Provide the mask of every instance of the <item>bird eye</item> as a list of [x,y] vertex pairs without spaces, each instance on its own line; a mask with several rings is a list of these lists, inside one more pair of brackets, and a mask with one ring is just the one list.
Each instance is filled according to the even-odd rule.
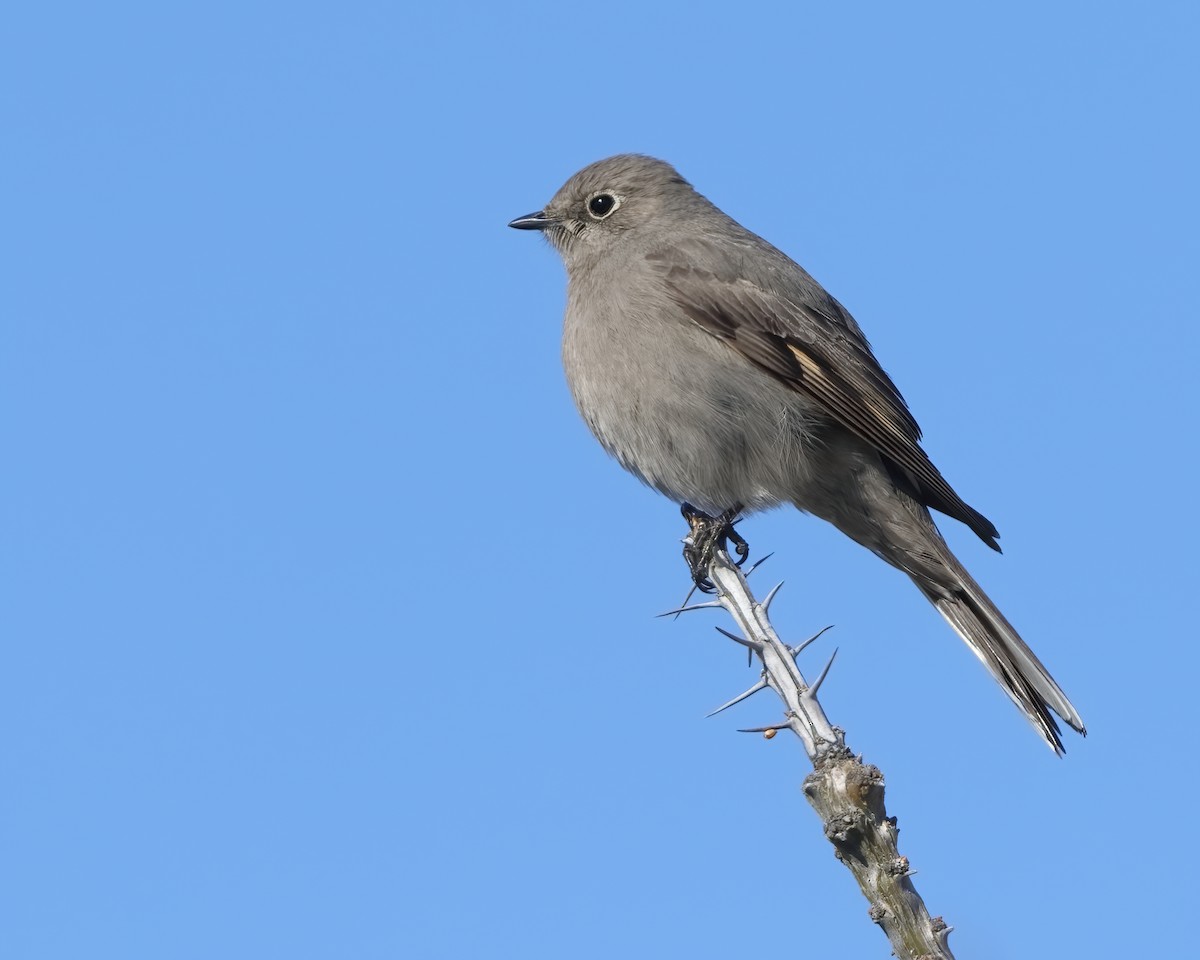
[[599,194],[588,201],[588,209],[589,213],[594,219],[601,220],[608,216],[616,208],[616,200],[612,195],[606,194]]

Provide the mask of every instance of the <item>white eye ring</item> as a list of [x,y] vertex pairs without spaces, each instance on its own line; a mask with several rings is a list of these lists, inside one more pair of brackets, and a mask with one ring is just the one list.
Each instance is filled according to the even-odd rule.
[[593,220],[604,220],[613,213],[620,205],[620,198],[608,192],[599,192],[588,199],[586,206],[588,214]]

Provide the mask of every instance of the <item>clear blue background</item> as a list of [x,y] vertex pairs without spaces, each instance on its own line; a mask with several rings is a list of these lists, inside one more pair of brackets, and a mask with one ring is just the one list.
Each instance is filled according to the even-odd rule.
[[564,277],[552,250],[504,223],[539,206],[582,164],[629,149],[666,157],[720,206],[803,262],[859,319],[926,430],[929,451],[959,490],[1002,529],[1003,558],[947,522],[951,542],[1067,688],[1092,730],[1057,761],[905,579],[813,519],[778,511],[743,525],[757,552],[776,551],[759,583],[788,580],[773,612],[788,639],[837,623],[804,663],[810,673],[841,647],[822,699],[854,748],[882,767],[919,888],[961,957],[1185,955],[1195,949],[1190,885],[1198,852],[1188,805],[1195,784],[1196,582],[1197,27],[1195,4],[862,4],[468,5],[207,3],[26,4],[9,10],[0,46],[3,96],[0,327],[2,661],[0,665],[0,954],[7,958],[718,957],[744,953],[887,957],[887,945],[798,790],[807,768],[798,744],[735,733],[780,718],[765,697],[707,722],[702,715],[755,679],[711,613],[657,621],[686,591],[677,509],[625,475],[595,446],[570,404],[557,357]]

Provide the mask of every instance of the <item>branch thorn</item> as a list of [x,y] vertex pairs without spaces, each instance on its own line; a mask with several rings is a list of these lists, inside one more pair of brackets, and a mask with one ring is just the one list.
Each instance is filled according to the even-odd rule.
[[773,556],[773,552],[765,555],[753,563],[750,567],[745,570],[744,574],[747,578],[760,566]]
[[662,618],[674,615],[677,616],[684,612],[713,608],[720,608],[721,604],[717,601],[709,601],[678,608],[656,615],[657,618]]
[[732,640],[753,650],[756,646],[753,642],[739,636],[719,626],[714,628],[727,638]]
[[761,609],[764,614],[768,613],[770,606],[776,595],[785,582],[781,580],[777,585],[770,590],[761,604]]
[[789,648],[789,652],[794,659],[810,645],[823,635],[824,633],[833,628],[834,625],[830,625],[823,628],[813,635],[794,647]]
[[790,722],[786,722],[777,724],[754,728],[740,728],[736,732],[751,733],[763,733],[765,734],[769,732],[773,734],[777,731],[790,728]]
[[743,701],[768,686],[767,679],[764,677],[753,686],[714,710],[705,717],[710,718]]
[[805,695],[810,698],[814,698],[825,680],[832,666],[838,652],[836,647],[829,660],[816,680],[807,690]]

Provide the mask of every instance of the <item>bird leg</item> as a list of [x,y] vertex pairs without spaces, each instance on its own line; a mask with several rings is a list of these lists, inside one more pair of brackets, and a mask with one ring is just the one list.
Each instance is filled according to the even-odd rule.
[[734,524],[742,508],[740,504],[725,511],[717,517],[713,517],[685,502],[681,507],[681,511],[690,528],[689,534],[684,540],[683,554],[691,572],[696,587],[704,593],[713,593],[716,589],[707,576],[708,567],[717,549],[727,549],[727,544],[732,544],[737,556],[736,564],[740,567],[749,555],[748,543],[734,528]]

